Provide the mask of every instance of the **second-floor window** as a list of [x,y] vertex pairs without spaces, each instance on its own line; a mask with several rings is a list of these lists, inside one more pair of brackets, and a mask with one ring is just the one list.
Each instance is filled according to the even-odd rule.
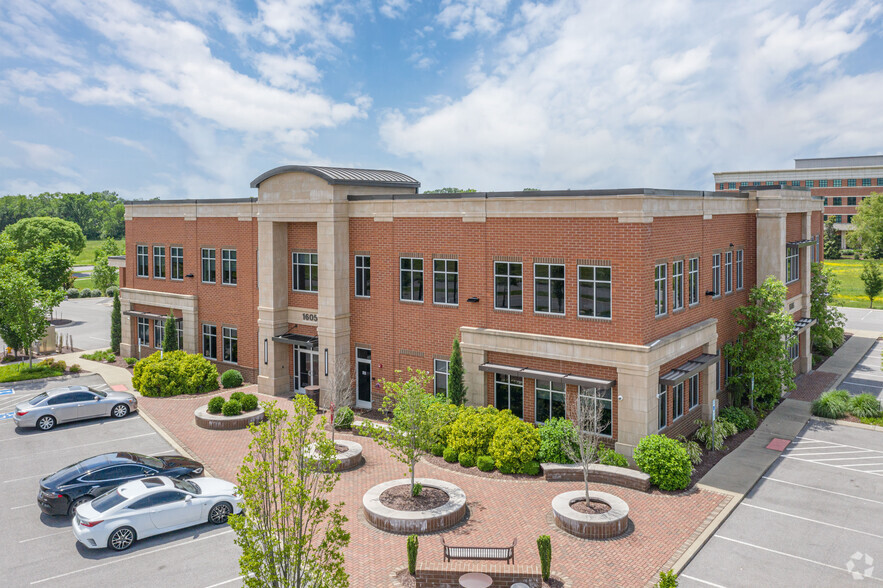
[[736,277],[736,289],[739,290],[744,287],[744,251],[740,249],[735,252],[736,255],[735,259],[736,267],[735,265]]
[[149,260],[148,245],[136,245],[136,273],[137,277],[149,277]]
[[535,263],[534,268],[534,282],[535,313],[565,314],[565,266],[557,264]]
[[731,293],[733,289],[733,278],[732,274],[733,264],[733,251],[727,251],[724,255],[724,277],[725,293]]
[[688,280],[689,302],[691,306],[699,303],[699,257],[694,257],[689,260],[688,273]]
[[164,279],[166,274],[165,259],[166,255],[164,246],[153,246],[153,277],[156,278]]
[[177,246],[172,246],[170,249],[170,279],[179,281],[184,279],[183,251],[183,247]]
[[600,266],[578,266],[578,315],[583,317],[606,318],[611,318],[611,294],[612,284],[610,267]]
[[494,262],[494,273],[495,285],[494,308],[508,310],[522,310],[523,298],[523,268],[522,263],[512,262]]
[[312,292],[318,292],[318,257],[317,253],[296,252],[292,252],[292,265],[293,291]]
[[667,314],[667,264],[659,264],[655,266],[654,285],[655,315],[660,316]]
[[785,283],[788,284],[797,281],[799,278],[799,249],[796,247],[786,247],[786,276]]
[[371,270],[370,263],[370,256],[366,255],[355,255],[355,296],[367,298],[370,297],[370,274]]
[[672,308],[674,310],[681,310],[684,306],[683,290],[684,272],[684,260],[679,260],[672,263],[672,289],[673,293]]
[[214,249],[204,248],[201,251],[202,277],[202,282],[207,283],[215,283],[216,279],[216,252]]
[[404,301],[408,301],[423,302],[423,258],[418,258],[402,257],[400,260],[400,299]]
[[713,296],[717,297],[721,295],[721,256],[718,252],[712,255],[712,284]]
[[433,300],[435,304],[458,305],[458,260],[437,259],[433,259],[433,276],[434,282],[433,293]]
[[237,282],[237,251],[234,249],[222,249],[222,284],[229,285],[235,285]]

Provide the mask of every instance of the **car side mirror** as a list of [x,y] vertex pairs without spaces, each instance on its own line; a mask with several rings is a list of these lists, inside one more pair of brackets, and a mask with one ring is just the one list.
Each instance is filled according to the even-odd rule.
[[192,497],[190,495],[186,495],[184,500],[186,501],[184,502],[190,502],[192,501]]

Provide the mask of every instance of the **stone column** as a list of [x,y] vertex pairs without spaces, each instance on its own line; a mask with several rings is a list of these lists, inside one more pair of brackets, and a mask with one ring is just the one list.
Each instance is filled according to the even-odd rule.
[[125,293],[121,292],[120,296],[121,312],[121,336],[120,353],[121,357],[133,357],[133,350],[137,350],[137,346],[133,338],[132,317],[124,313],[131,310],[131,303]]
[[757,284],[762,284],[767,277],[773,275],[784,283],[785,274],[786,214],[779,210],[764,210],[760,208],[760,199],[757,215],[757,272],[756,276]]
[[342,363],[350,373],[350,317],[349,302],[350,298],[349,263],[349,222],[346,202],[335,202],[330,205],[332,211],[332,219],[317,221],[317,241],[319,272],[318,321],[320,406],[327,407],[331,404],[333,392],[330,388],[336,370],[343,370]]
[[[721,366],[719,362],[700,373],[700,385],[701,391],[705,394],[701,394],[702,416],[706,421],[710,421],[712,414],[712,403],[718,396],[719,391],[717,388],[717,374]],[[716,342],[709,342],[703,348],[703,353],[710,354],[717,354],[717,348]]]
[[198,318],[198,306],[194,305],[193,309],[182,309],[183,350],[189,353],[201,353],[201,337],[200,326]]
[[486,385],[486,376],[485,372],[480,371],[479,366],[485,362],[485,351],[481,347],[461,343],[461,351],[463,359],[464,371],[464,381],[467,388],[467,395],[465,403],[472,406],[483,406],[487,405]]
[[800,344],[800,355],[797,364],[797,368],[796,372],[799,374],[808,373],[812,370],[811,335],[811,328],[808,328],[798,335]]
[[617,425],[618,439],[615,445],[615,450],[629,457],[642,437],[658,432],[658,403],[657,396],[659,377],[659,368],[650,366],[630,366],[617,368],[617,394],[623,398],[617,402]]
[[[285,333],[288,327],[288,266],[289,262],[287,224],[282,222],[258,221],[259,277],[258,332],[258,391],[263,394],[272,395],[286,395],[291,389],[288,367],[288,362],[291,356],[290,345],[273,342],[272,336]],[[265,343],[267,351],[265,359]]]
[[[812,255],[809,248],[802,248],[801,273],[801,292],[802,316],[807,318],[811,316],[811,273]],[[810,329],[800,334],[800,354],[797,364],[796,373],[808,373],[812,368],[812,356],[810,338]],[[805,212],[802,219],[802,239],[810,239],[812,235],[812,212]]]

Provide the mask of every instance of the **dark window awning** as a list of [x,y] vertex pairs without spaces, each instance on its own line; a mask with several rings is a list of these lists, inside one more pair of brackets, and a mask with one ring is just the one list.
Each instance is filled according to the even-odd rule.
[[817,320],[812,318],[800,318],[795,321],[792,336],[795,336],[799,334],[817,323]]
[[585,387],[602,388],[612,388],[615,384],[615,380],[600,379],[555,372],[488,363],[485,363],[478,366],[481,371],[537,380],[545,380],[560,383],[576,385]]
[[128,310],[123,312],[125,315],[156,320],[165,320],[168,316],[154,313],[145,312],[141,311]]
[[805,239],[801,240],[788,242],[786,244],[787,247],[797,248],[810,246],[815,245],[816,241],[815,239]]
[[686,362],[682,365],[669,371],[658,379],[660,384],[670,386],[675,386],[713,365],[719,362],[720,358],[719,355],[705,354],[699,356]]
[[311,336],[299,334],[287,333],[282,335],[275,336],[271,337],[274,342],[282,343],[310,349],[318,349],[318,338],[315,336]]

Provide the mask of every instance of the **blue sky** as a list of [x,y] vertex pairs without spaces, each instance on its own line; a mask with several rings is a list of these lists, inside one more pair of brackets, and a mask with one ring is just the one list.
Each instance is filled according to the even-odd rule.
[[247,184],[266,169],[293,163],[394,169],[416,177],[426,189],[448,186],[493,190],[635,187],[711,189],[713,171],[793,167],[793,158],[883,153],[883,6],[880,1],[653,1],[370,0],[3,0],[0,4],[0,194],[114,189],[124,197],[213,197],[254,195]]

